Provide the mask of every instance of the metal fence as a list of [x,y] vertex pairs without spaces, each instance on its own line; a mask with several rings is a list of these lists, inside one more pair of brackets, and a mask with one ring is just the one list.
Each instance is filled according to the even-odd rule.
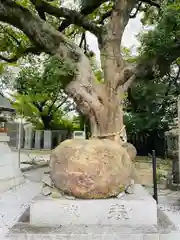
[[137,152],[138,155],[143,156],[148,156],[150,152],[151,154],[153,149],[154,151],[155,149],[157,157],[165,157],[166,153],[166,140],[163,132],[159,134],[157,134],[157,132],[152,133],[154,134],[147,135],[146,132],[138,132],[140,133],[132,134],[128,134],[128,142],[132,143],[136,148]]

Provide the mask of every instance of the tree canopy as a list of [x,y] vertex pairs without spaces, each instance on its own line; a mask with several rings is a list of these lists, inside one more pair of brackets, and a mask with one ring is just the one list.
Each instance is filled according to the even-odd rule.
[[67,71],[64,71],[63,64],[57,66],[55,58],[44,57],[43,59],[30,57],[30,62],[28,62],[27,66],[23,67],[15,79],[13,89],[15,90],[15,94],[12,95],[15,99],[14,106],[17,112],[23,116],[27,120],[33,124],[37,129],[56,129],[68,128],[72,128],[72,122],[64,115],[67,115],[69,111],[74,109],[73,101],[69,99],[67,95],[63,91],[63,83],[68,77]]

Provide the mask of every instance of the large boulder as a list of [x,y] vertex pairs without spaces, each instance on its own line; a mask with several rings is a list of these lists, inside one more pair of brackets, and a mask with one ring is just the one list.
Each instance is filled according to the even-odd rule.
[[54,185],[65,193],[80,198],[88,199],[105,198],[116,196],[123,190],[125,186],[129,185],[131,177],[132,171],[132,162],[125,148],[121,147],[118,143],[110,140],[104,140],[93,139],[89,140],[67,140],[60,144],[57,148],[53,150],[51,157],[50,165],[51,171],[51,177]]
[[127,143],[123,143],[122,147],[124,147],[127,151],[132,161],[134,161],[136,157],[137,153],[136,149],[131,143],[125,142]]

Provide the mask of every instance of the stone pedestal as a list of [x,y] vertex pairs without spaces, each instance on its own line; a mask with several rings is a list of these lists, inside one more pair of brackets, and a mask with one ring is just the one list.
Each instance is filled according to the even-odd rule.
[[39,227],[56,227],[62,225],[119,225],[130,225],[135,226],[139,225],[148,226],[157,225],[157,206],[155,201],[141,185],[134,185],[134,194],[127,194],[118,199],[118,198],[91,200],[84,200],[78,199],[74,200],[64,199],[66,198],[53,199],[50,197],[44,197],[37,199],[33,201],[30,207],[30,224]]
[[9,140],[10,140],[6,133],[0,133],[0,151],[1,155],[0,160],[0,192],[4,191],[14,186],[19,184],[24,181],[24,178],[23,178],[19,167],[18,156],[17,154],[12,153],[10,148],[8,145]]

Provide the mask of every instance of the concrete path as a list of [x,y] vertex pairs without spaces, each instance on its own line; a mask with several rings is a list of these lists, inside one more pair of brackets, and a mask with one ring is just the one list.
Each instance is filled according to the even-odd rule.
[[19,219],[20,217],[27,208],[31,201],[33,197],[34,197],[39,194],[40,188],[40,183],[33,183],[28,180],[23,184],[18,186],[0,195],[0,233],[3,234],[7,233]]
[[16,224],[19,219],[28,207],[32,200],[35,196],[39,195],[41,188],[41,180],[43,175],[46,168],[41,168],[43,169],[39,169],[32,171],[31,171],[24,175],[26,180],[23,184],[16,186],[16,187],[5,192],[0,194],[0,239],[4,239],[3,238],[8,231],[12,228],[14,224]]
[[[21,164],[20,165],[21,171],[26,172],[24,171],[29,171],[29,170],[38,168],[47,165],[50,159],[50,154],[46,154],[26,153],[22,152],[20,155],[20,160]],[[16,153],[15,151],[14,154],[17,158],[18,154],[17,151]]]
[[167,215],[170,220],[176,227],[176,228],[180,230],[180,193],[179,191],[175,191],[165,190],[159,193],[159,199],[158,197],[159,203],[159,208]]

